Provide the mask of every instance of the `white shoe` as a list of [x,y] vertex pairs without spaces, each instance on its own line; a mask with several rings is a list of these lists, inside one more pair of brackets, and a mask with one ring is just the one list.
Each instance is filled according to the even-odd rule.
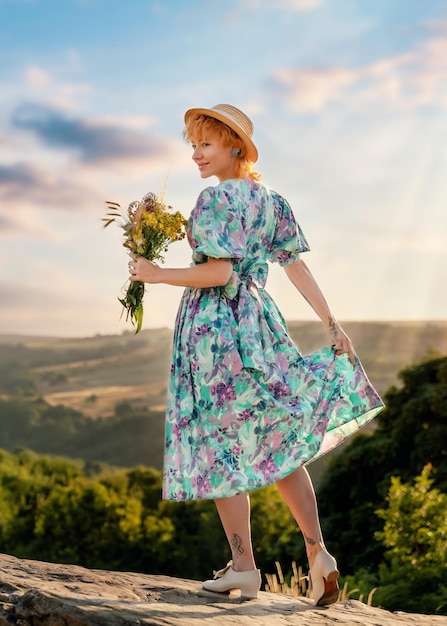
[[337,581],[340,575],[335,558],[330,555],[326,550],[321,550],[316,556],[309,574],[312,590],[312,596],[317,606],[322,606],[332,604],[338,601],[339,589]]
[[214,571],[214,579],[203,582],[203,588],[209,591],[217,592],[221,593],[230,591],[236,589],[240,589],[241,598],[252,599],[256,598],[261,585],[261,575],[259,569],[247,571],[235,571],[232,566],[234,562],[230,561],[225,568],[218,571]]

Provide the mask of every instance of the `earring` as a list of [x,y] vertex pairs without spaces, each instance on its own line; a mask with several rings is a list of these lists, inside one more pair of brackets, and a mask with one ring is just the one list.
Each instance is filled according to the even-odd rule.
[[234,157],[238,156],[239,155],[241,151],[239,149],[233,148],[230,151],[231,155]]

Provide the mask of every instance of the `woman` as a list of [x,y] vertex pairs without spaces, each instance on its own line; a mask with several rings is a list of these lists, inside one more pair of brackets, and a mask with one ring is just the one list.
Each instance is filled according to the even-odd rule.
[[[252,169],[258,154],[252,139],[253,126],[249,118],[234,106],[223,104],[207,109],[193,109],[186,111],[184,136],[190,143],[202,178],[217,177],[220,184],[202,191],[189,219],[188,232],[194,266],[177,269],[164,268],[135,255],[130,264],[131,280],[186,286],[177,316],[167,408],[165,461],[163,497],[176,500],[214,498],[231,550],[232,560],[202,587],[219,593],[239,588],[242,598],[256,598],[262,580],[254,561],[250,529],[250,491],[275,482],[295,518],[305,540],[315,604],[328,605],[338,600],[338,571],[336,561],[326,550],[320,527],[315,495],[305,464],[326,453],[375,416],[384,406],[363,371],[350,340],[332,314],[314,278],[300,256],[309,248],[286,200],[259,182],[260,176]],[[294,286],[306,299],[327,328],[330,345],[304,358],[289,336],[282,315],[264,288],[268,271],[267,261],[280,263]]]

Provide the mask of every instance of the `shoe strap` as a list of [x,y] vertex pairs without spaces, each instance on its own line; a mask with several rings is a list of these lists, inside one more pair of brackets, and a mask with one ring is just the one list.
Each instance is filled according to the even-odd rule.
[[233,561],[229,561],[225,567],[220,570],[216,571],[216,570],[213,571],[214,579],[215,580],[224,576],[227,571],[232,567],[233,563]]

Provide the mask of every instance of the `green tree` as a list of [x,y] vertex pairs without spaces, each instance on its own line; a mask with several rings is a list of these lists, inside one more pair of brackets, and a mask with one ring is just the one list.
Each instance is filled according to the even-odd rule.
[[42,457],[26,451],[13,456],[0,450],[0,509],[2,513],[0,517],[0,551],[8,552],[23,557],[32,556],[30,550],[35,537],[36,512],[43,506],[55,487],[67,485],[82,474],[79,466],[65,459]]
[[376,535],[385,547],[385,562],[381,564],[379,571],[379,587],[375,600],[391,610],[403,609],[418,612],[447,614],[447,495],[432,487],[434,481],[430,477],[432,467],[427,465],[413,483],[403,483],[399,477],[391,478],[391,486],[387,500],[388,507],[378,510],[378,515],[384,522],[383,529]]
[[428,360],[403,370],[399,375],[402,385],[398,388],[393,386],[385,396],[386,409],[376,418],[376,429],[372,432],[358,435],[342,449],[338,455],[332,458],[318,493],[323,527],[330,549],[337,555],[342,571],[353,574],[362,567],[375,572],[383,560],[384,548],[375,537],[375,533],[381,530],[381,522],[374,512],[385,505],[392,475],[406,481],[414,479],[428,462],[437,470],[434,474],[434,486],[447,493],[447,357]]
[[132,546],[140,540],[141,515],[142,507],[138,500],[131,498],[122,499],[117,492],[98,481],[82,478],[78,478],[66,486],[55,486],[48,498],[36,509],[33,539],[29,547],[35,558],[79,564],[89,567],[120,569],[128,566],[127,553]]
[[37,390],[37,376],[23,363],[19,361],[13,360],[9,362],[0,363],[0,390],[5,393],[10,394],[14,394],[18,396],[33,396]]

